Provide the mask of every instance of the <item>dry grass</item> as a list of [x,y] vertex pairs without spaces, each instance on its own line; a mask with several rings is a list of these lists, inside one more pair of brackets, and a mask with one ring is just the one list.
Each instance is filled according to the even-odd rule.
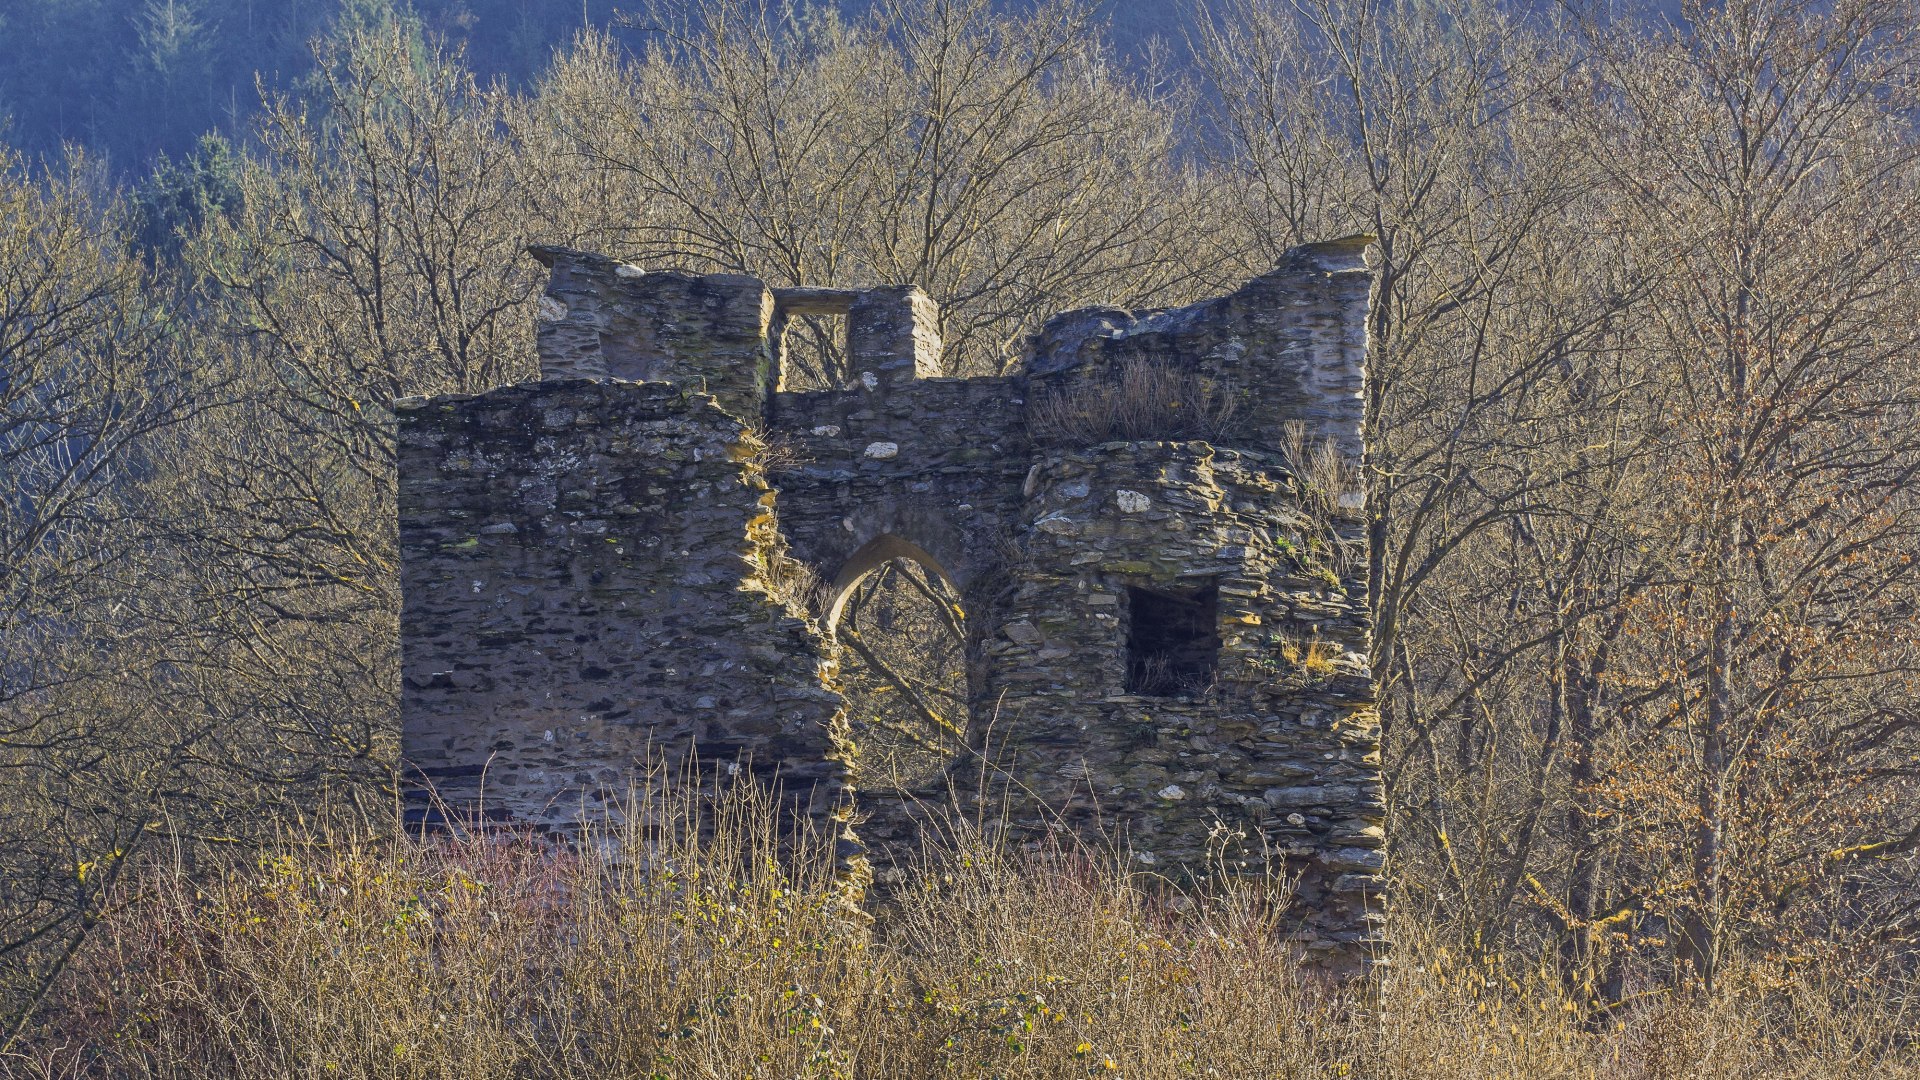
[[804,444],[788,433],[772,429],[763,422],[756,420],[744,424],[742,446],[765,474],[771,476],[794,472],[813,461]]
[[1331,643],[1316,636],[1302,641],[1286,638],[1280,645],[1280,651],[1284,659],[1310,676],[1325,677],[1334,673],[1337,669],[1335,661],[1339,651]]
[[1563,1001],[1546,967],[1453,955],[1414,919],[1398,918],[1395,959],[1373,983],[1328,987],[1301,974],[1276,926],[1277,891],[1250,882],[1170,905],[1112,860],[1083,851],[1042,857],[983,842],[959,825],[874,928],[848,914],[833,883],[831,846],[818,836],[777,837],[768,796],[744,784],[716,800],[657,791],[648,825],[623,825],[619,845],[592,843],[568,850],[505,836],[434,841],[302,839],[256,861],[192,877],[178,866],[152,868],[116,905],[30,1043],[10,1063],[14,1075],[56,1077],[778,1078],[1345,1077],[1793,1077],[1913,1074],[1914,1056],[1896,1041],[1913,1023],[1890,992],[1872,1003],[1849,1002],[1807,978],[1770,991],[1731,990],[1711,1001],[1651,993],[1599,1023]]
[[760,578],[767,593],[789,613],[810,620],[821,618],[826,607],[828,587],[810,565],[786,556],[782,551],[765,557]]
[[1036,441],[1050,445],[1087,446],[1113,441],[1216,439],[1228,433],[1235,411],[1234,395],[1214,380],[1173,364],[1130,358],[1112,371],[1079,378],[1032,392],[1027,407],[1028,426]]
[[1342,496],[1352,497],[1362,492],[1362,484],[1355,465],[1342,456],[1330,440],[1312,438],[1307,424],[1299,419],[1285,422],[1281,435],[1283,456],[1296,481],[1301,504],[1321,520],[1355,516],[1352,507],[1342,503]]
[[1363,510],[1364,488],[1355,464],[1344,457],[1330,440],[1312,438],[1304,421],[1288,421],[1281,432],[1282,454],[1296,484],[1294,505],[1308,516],[1307,543],[1312,556],[1325,562],[1318,567],[1329,587],[1339,588],[1342,577],[1358,568],[1364,561],[1365,548],[1352,537],[1343,538],[1342,523],[1358,521]]

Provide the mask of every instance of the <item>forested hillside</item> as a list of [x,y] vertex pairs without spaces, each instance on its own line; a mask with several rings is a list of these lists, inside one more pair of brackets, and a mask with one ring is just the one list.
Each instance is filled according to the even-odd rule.
[[[499,77],[525,88],[544,71],[554,50],[565,46],[583,29],[611,30],[617,39],[636,48],[647,40],[645,28],[686,7],[682,0],[587,0],[532,3],[510,0],[13,0],[0,7],[0,117],[8,121],[0,136],[30,156],[58,155],[65,145],[77,145],[108,161],[120,178],[138,177],[163,153],[178,161],[208,132],[244,140],[260,102],[259,87],[300,94],[313,74],[309,42],[315,37],[401,15],[416,19],[425,39],[461,51],[464,62],[483,83]],[[1185,26],[1176,0],[1131,0],[1103,5],[1101,15],[1119,50],[1136,51],[1157,34],[1179,40]],[[869,0],[817,1],[774,4],[803,18],[865,11]],[[622,17],[636,28],[620,29]]]
[[[242,137],[260,102],[255,75],[271,90],[298,91],[313,69],[309,42],[317,36],[387,17],[399,6],[384,0],[16,0],[0,8],[0,115],[12,120],[7,139],[30,155],[58,154],[63,144],[76,144],[110,160],[122,175],[137,174],[159,154],[182,157],[204,132]],[[543,68],[550,51],[586,24],[604,27],[615,7],[606,0],[580,4],[523,4],[502,0],[425,0],[410,7],[426,33],[465,47],[477,72],[525,80]]]
[[[1729,0],[1672,27],[1516,11],[1495,0],[1214,0],[1188,62],[1158,78],[1112,62],[1099,11],[1059,0],[1010,16],[982,0],[920,0],[841,19],[773,19],[747,0],[700,0],[641,53],[618,36],[548,28],[478,43],[523,5],[474,3],[472,60],[433,43],[456,14],[206,0],[175,22],[39,1],[5,7],[5,94],[41,134],[94,124],[117,155],[172,148],[158,178],[124,189],[84,162],[0,154],[0,1056],[23,1076],[712,1076],[742,1064],[755,1076],[1703,1076],[1912,1074],[1920,939],[1920,3],[1907,0]],[[591,249],[643,267],[750,273],[775,286],[916,282],[939,302],[949,375],[1007,372],[1047,314],[1080,305],[1165,306],[1230,291],[1300,242],[1374,235],[1365,488],[1394,949],[1373,987],[1326,999],[1295,983],[1271,915],[1285,882],[1200,883],[1180,898],[1098,861],[996,849],[977,823],[874,933],[842,909],[818,845],[779,843],[748,804],[713,850],[694,832],[636,838],[659,862],[501,842],[437,846],[400,835],[395,812],[398,584],[392,403],[400,397],[478,391],[532,376],[540,243]],[[258,66],[299,85],[219,141],[233,78]],[[889,645],[930,683],[961,666],[903,634]],[[109,101],[58,89],[71,73]]]

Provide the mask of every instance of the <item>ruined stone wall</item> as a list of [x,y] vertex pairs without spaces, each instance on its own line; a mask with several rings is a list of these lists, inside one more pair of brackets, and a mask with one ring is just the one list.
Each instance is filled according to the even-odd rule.
[[[1180,877],[1208,866],[1281,871],[1299,879],[1301,948],[1339,965],[1365,953],[1375,924],[1382,838],[1359,489],[1368,275],[1358,242],[1298,249],[1281,267],[1227,296],[1167,312],[1066,312],[1037,335],[1023,369],[1003,379],[941,379],[933,306],[914,288],[771,290],[750,278],[644,273],[597,256],[543,248],[555,275],[542,309],[543,382],[401,408],[405,755],[458,805],[471,803],[483,768],[502,817],[565,826],[581,792],[615,790],[649,744],[714,757],[742,756],[823,807],[844,796],[854,748],[834,690],[834,618],[848,589],[891,557],[916,558],[955,585],[968,618],[970,730],[948,776],[916,790],[859,792],[858,830],[882,864],[915,842],[915,815],[990,776],[986,801],[1016,842],[1090,826],[1125,839],[1140,867]],[[1208,432],[1073,440],[1036,419],[1034,401],[1106,385],[1133,363],[1157,364],[1231,402],[1231,418]],[[843,390],[778,390],[781,328],[794,315],[845,313],[855,371]],[[768,594],[779,566],[806,566],[826,587],[805,612]],[[1324,443],[1339,467],[1295,459]]]
[[[1318,520],[1301,509],[1300,480],[1273,457],[1196,442],[1132,442],[1046,454],[1034,472],[1022,515],[1022,549],[1000,633],[986,646],[992,658],[987,696],[997,703],[998,758],[1031,794],[1026,831],[1039,832],[1053,819],[1120,832],[1143,867],[1276,869],[1298,877],[1306,940],[1315,951],[1356,946],[1368,937],[1382,855],[1377,729],[1366,662],[1369,626],[1363,607],[1361,521]],[[1130,688],[1127,665],[1133,589],[1173,595],[1210,592],[1219,643],[1213,678],[1203,685],[1146,691]]]
[[419,782],[409,799],[415,819],[438,817],[441,802],[459,812],[541,827],[570,827],[626,794],[632,773],[652,755],[670,757],[696,750],[707,760],[746,759],[798,799],[828,802],[844,771],[833,746],[837,697],[822,686],[819,668],[828,655],[822,641],[768,593],[762,571],[780,548],[770,511],[774,495],[751,467],[740,423],[705,395],[673,384],[567,381],[505,387],[485,394],[403,402],[398,408],[403,566],[403,748]]
[[[862,576],[892,557],[920,559],[952,584],[967,614],[974,668],[984,659],[981,650],[1009,583],[1007,559],[1020,516],[1022,482],[1030,466],[1030,444],[1017,381],[935,379],[842,392],[776,395],[769,429],[791,460],[771,477],[779,492],[779,521],[794,558],[816,569],[827,588],[820,616],[823,630],[832,631],[838,605]],[[889,877],[887,864],[914,844],[921,802],[941,803],[951,784],[942,778],[908,790],[867,790],[861,795],[859,836],[872,848],[882,879]],[[970,688],[974,714],[988,712],[986,681],[977,677]],[[958,782],[977,787],[975,761],[955,760]]]
[[648,273],[602,256],[556,248],[536,248],[531,252],[553,271],[540,302],[536,337],[543,380],[670,381],[708,392],[730,414],[740,418],[757,416],[776,378],[768,337],[777,314],[772,292],[758,279],[737,275],[696,275],[674,272]]
[[1287,422],[1302,423],[1315,439],[1330,440],[1343,456],[1357,463],[1363,454],[1366,317],[1372,278],[1363,265],[1363,243],[1337,242],[1294,249],[1279,267],[1226,296],[1171,310],[1139,312],[1100,307],[1064,313],[1051,319],[1036,336],[1024,371],[1046,382],[1091,378],[1131,359],[1172,364],[1215,380],[1237,397],[1232,444],[1254,449],[1283,450]]

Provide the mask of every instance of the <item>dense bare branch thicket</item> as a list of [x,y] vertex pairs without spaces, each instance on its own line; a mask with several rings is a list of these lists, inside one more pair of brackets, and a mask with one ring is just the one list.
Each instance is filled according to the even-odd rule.
[[[1673,941],[1682,959],[1707,980],[1742,945],[1802,953],[1849,939],[1914,941],[1918,896],[1882,868],[1915,849],[1916,627],[1919,436],[1912,421],[1920,383],[1919,145],[1913,125],[1920,65],[1911,37],[1915,10],[1898,4],[1839,4],[1829,15],[1766,7],[1717,14],[1680,43],[1608,36],[1595,41],[1596,63],[1567,89],[1587,128],[1586,156],[1612,196],[1601,233],[1648,285],[1632,314],[1630,344],[1654,391],[1641,407],[1650,450],[1617,563],[1625,572],[1606,615],[1589,622],[1565,651],[1563,680],[1583,680],[1579,720],[1599,755],[1579,800],[1588,831],[1576,835],[1569,886],[1602,893],[1593,914],[1632,910]],[[1617,860],[1630,872],[1614,882],[1586,864]]]
[[[1395,897],[1424,956],[1530,957],[1581,1023],[1601,1025],[1641,991],[1695,983],[1726,1001],[1813,970],[1909,986],[1920,922],[1920,743],[1915,632],[1920,300],[1920,49],[1910,0],[1741,0],[1689,10],[1681,28],[1521,19],[1488,0],[1217,0],[1194,43],[1192,67],[1152,82],[1114,67],[1084,6],[1049,3],[1011,17],[978,0],[897,0],[858,22],[737,0],[706,0],[673,17],[635,17],[654,32],[638,56],[587,35],[525,96],[480,86],[406,25],[361,26],[322,46],[312,96],[272,102],[234,182],[242,198],[180,238],[180,267],[129,256],[121,211],[84,179],[0,172],[0,795],[23,828],[0,837],[0,966],[13,1022],[26,1019],[142,838],[170,830],[189,852],[248,851],[292,811],[376,823],[390,815],[397,607],[388,408],[397,395],[476,390],[528,376],[537,267],[519,253],[531,241],[597,248],[645,265],[753,272],[778,285],[917,281],[939,301],[955,373],[1001,371],[1045,314],[1080,303],[1174,303],[1264,270],[1290,244],[1364,231],[1378,236],[1367,479]],[[853,598],[850,671],[870,728],[945,740],[963,720],[962,633],[936,578],[903,564],[867,580]],[[843,382],[831,328],[817,326],[794,385]]]
[[202,284],[202,319],[218,340],[201,358],[238,388],[234,403],[186,432],[177,467],[162,479],[179,507],[178,538],[221,584],[209,602],[204,631],[218,640],[236,714],[258,728],[260,782],[310,790],[318,783],[356,792],[388,771],[395,748],[397,570],[389,405],[397,396],[478,390],[527,377],[533,370],[530,323],[524,311],[539,279],[522,255],[526,201],[514,151],[498,137],[499,104],[444,58],[415,51],[402,33],[358,30],[319,49],[317,82],[308,101],[273,100],[263,112],[259,152],[235,177],[243,207],[187,238],[185,257]]
[[219,390],[189,371],[182,346],[178,289],[127,253],[125,215],[95,199],[84,162],[61,175],[33,176],[11,155],[0,155],[0,497],[0,801],[9,817],[0,856],[0,986],[9,1007],[0,1016],[0,1030],[8,1033],[66,959],[104,893],[169,797],[175,768],[209,732],[206,720],[176,698],[154,665],[169,649],[161,618],[178,610],[166,580],[174,566],[152,546],[151,507],[137,493],[139,478],[170,466],[147,449]]
[[[776,285],[916,282],[941,301],[946,359],[953,373],[996,373],[1013,360],[1038,320],[1065,306],[1107,301],[1141,305],[1192,292],[1191,182],[1174,161],[1185,97],[1141,91],[1104,56],[1089,5],[1048,2],[1025,14],[1010,14],[983,0],[889,0],[860,25],[744,0],[695,5],[688,16],[640,19],[657,30],[658,48],[639,61],[623,60],[605,41],[590,41],[558,63],[523,122],[553,141],[541,167],[601,178],[619,192],[595,236],[599,245],[645,264],[757,273]],[[790,373],[795,385],[840,385],[848,375],[826,349],[811,369]]]
[[1203,44],[1207,68],[1225,95],[1220,169],[1242,177],[1235,211],[1263,257],[1298,237],[1360,226],[1380,235],[1382,285],[1375,311],[1370,485],[1379,630],[1374,669],[1387,693],[1392,825],[1403,898],[1442,905],[1474,948],[1557,942],[1572,980],[1603,1001],[1618,993],[1623,951],[1666,955],[1709,982],[1730,949],[1799,958],[1872,940],[1912,943],[1914,804],[1910,605],[1913,342],[1915,143],[1909,100],[1917,59],[1902,5],[1755,3],[1691,11],[1689,28],[1650,36],[1624,26],[1568,25],[1533,34],[1488,10],[1327,2],[1282,15],[1260,4],[1230,7]]

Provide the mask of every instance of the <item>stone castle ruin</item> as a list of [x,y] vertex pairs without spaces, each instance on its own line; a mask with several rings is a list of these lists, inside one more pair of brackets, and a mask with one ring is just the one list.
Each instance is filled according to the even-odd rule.
[[[1359,487],[1369,274],[1356,239],[1294,249],[1278,268],[1226,296],[1167,311],[1076,310],[1049,320],[1014,373],[1000,378],[943,378],[937,307],[916,287],[772,289],[754,277],[651,272],[574,250],[535,249],[553,273],[539,310],[540,381],[399,405],[400,537],[403,560],[403,754],[422,783],[408,796],[416,822],[449,812],[562,831],[627,789],[634,767],[660,753],[745,765],[885,860],[913,840],[917,816],[987,776],[1005,785],[987,804],[1015,838],[1094,826],[1124,837],[1140,866],[1180,876],[1219,859],[1296,874],[1301,946],[1332,961],[1356,956],[1373,936],[1381,858],[1381,803]],[[862,741],[843,709],[836,625],[844,599],[867,574],[904,557],[951,590],[965,623],[967,730],[940,774],[911,783],[857,783]],[[843,389],[795,391],[782,382],[787,325],[799,318],[838,318],[854,375]]]

